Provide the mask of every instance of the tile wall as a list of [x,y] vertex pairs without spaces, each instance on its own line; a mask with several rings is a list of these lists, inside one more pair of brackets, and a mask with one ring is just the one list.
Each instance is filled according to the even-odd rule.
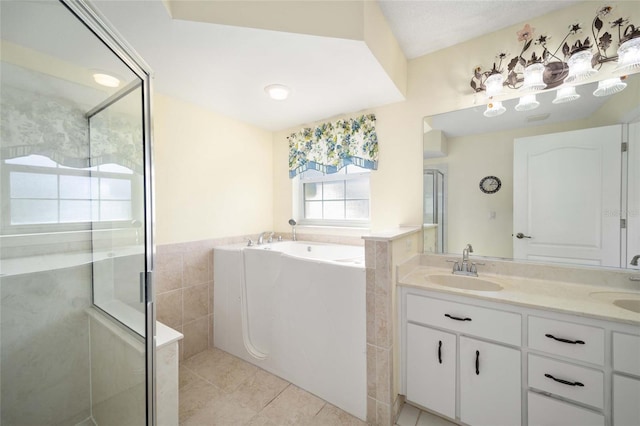
[[[233,237],[163,245],[157,246],[155,261],[155,279],[157,320],[182,333],[184,337],[179,346],[179,357],[181,361],[213,346],[213,251],[214,247],[245,242],[250,238],[255,242],[258,236],[253,234]],[[309,234],[298,234],[298,240],[340,244],[363,245],[361,237],[350,237]],[[291,234],[281,234],[285,240],[291,240]]]

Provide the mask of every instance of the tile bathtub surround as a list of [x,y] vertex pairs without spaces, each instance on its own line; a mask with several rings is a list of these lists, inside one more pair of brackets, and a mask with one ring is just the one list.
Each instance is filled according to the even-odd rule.
[[282,379],[225,352],[214,348],[202,352],[183,362],[180,367],[180,424],[201,426],[210,425],[249,425],[278,426],[282,425],[327,426],[365,426],[364,422],[311,394]]
[[[186,359],[214,346],[213,341],[213,247],[244,243],[249,239],[257,242],[258,234],[239,236],[182,243],[159,245],[156,252],[155,265],[157,320],[184,334],[184,338],[180,343],[179,355],[181,360]],[[298,234],[298,240],[327,243],[354,245],[363,245],[361,237],[312,234]],[[291,238],[291,234],[277,233],[286,240]]]

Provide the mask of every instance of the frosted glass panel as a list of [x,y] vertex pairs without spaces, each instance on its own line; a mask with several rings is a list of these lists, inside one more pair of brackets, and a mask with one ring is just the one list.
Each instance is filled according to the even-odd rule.
[[346,201],[346,219],[357,220],[366,220],[369,216],[369,200],[357,200],[355,201]]
[[318,201],[305,202],[305,218],[310,219],[322,219],[322,202]]
[[60,178],[60,198],[69,199],[84,199],[86,200],[98,197],[98,179],[87,176],[66,176],[62,175]]
[[15,225],[41,223],[56,223],[58,220],[58,204],[57,200],[45,200],[37,199],[33,200],[25,199],[14,199],[11,203],[11,224]]
[[131,182],[128,180],[119,179],[101,178],[100,181],[100,198],[103,199],[122,200],[126,200],[131,199]]
[[91,201],[87,200],[60,200],[60,222],[87,222],[92,220],[91,207]]
[[369,184],[368,179],[355,179],[353,180],[346,181],[346,199],[369,199]]
[[57,198],[57,176],[53,175],[36,173],[12,172],[10,176],[10,190],[11,198]]
[[345,189],[345,185],[343,181],[336,182],[324,182],[324,200],[331,200],[344,199]]
[[322,200],[322,183],[304,183],[305,200]]
[[131,218],[131,202],[127,201],[102,201],[100,204],[100,214],[101,220],[105,221],[109,221],[128,220]]
[[345,205],[344,201],[325,201],[324,206],[324,219],[344,219],[345,209]]

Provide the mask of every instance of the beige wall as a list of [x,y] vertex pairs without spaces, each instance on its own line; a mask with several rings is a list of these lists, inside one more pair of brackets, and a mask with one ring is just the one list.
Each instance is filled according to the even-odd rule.
[[[501,49],[514,55],[521,50],[516,34],[524,25],[520,24],[415,59],[408,62],[407,101],[365,111],[376,113],[380,156],[379,169],[371,174],[371,229],[377,231],[403,225],[419,225],[422,221],[422,117],[473,106],[484,102],[481,97],[475,95],[469,85],[474,67],[481,65],[490,67],[495,56]],[[290,133],[315,123],[305,123],[293,128],[275,133],[273,152],[274,188],[274,228],[281,233],[288,230],[287,220],[292,216],[291,185],[286,169],[288,152],[286,136]],[[564,38],[564,31],[570,23],[581,22],[588,26],[601,3],[590,1],[558,11],[552,15],[526,21],[536,28],[552,37],[556,42]],[[614,16],[634,16],[631,2],[617,2]],[[504,98],[516,98],[518,93],[512,93]],[[582,37],[586,37],[590,31],[588,27]],[[483,167],[487,167],[486,161],[482,161]]]
[[154,96],[154,143],[156,226],[157,244],[176,243],[260,232],[271,228],[273,222],[272,133],[176,99],[158,94]]

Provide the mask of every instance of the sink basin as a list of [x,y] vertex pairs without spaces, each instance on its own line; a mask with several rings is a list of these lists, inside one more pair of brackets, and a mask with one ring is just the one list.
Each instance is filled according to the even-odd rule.
[[479,278],[467,276],[449,274],[451,275],[430,275],[426,276],[426,280],[431,283],[454,288],[478,291],[499,291],[503,289],[503,287],[497,283]]
[[593,292],[589,296],[602,300],[607,301],[618,307],[637,313],[640,313],[640,293],[614,292]]

